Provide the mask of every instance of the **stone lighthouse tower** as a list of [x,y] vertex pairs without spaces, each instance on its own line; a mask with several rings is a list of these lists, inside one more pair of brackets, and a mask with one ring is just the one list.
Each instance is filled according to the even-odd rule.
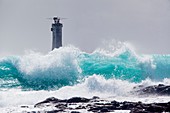
[[51,32],[52,30],[52,51],[54,48],[58,48],[62,46],[62,28],[63,26],[60,22],[60,18],[56,17],[53,18],[54,22],[52,25]]

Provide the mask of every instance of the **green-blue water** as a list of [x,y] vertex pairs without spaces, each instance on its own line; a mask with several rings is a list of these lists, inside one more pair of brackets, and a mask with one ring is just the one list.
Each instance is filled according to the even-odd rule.
[[39,90],[49,90],[62,87],[63,86],[67,86],[76,84],[80,82],[85,78],[94,74],[98,75],[103,76],[107,79],[111,79],[113,78],[130,81],[131,82],[140,82],[147,78],[151,78],[152,80],[159,81],[163,80],[165,78],[170,78],[170,55],[137,55],[133,53],[129,50],[124,51],[116,55],[110,54],[105,54],[101,52],[94,52],[90,54],[81,51],[75,48],[69,47],[62,47],[64,48],[57,49],[45,55],[37,53],[32,53],[28,55],[20,56],[13,56],[5,57],[0,59],[0,88],[20,88],[24,90],[30,90],[28,89]]

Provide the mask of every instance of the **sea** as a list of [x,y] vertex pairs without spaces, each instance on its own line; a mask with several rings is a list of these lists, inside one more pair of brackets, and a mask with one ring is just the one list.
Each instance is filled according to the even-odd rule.
[[124,42],[119,42],[114,45],[107,48],[99,48],[90,53],[81,50],[71,45],[58,48],[53,50],[46,54],[38,52],[32,51],[28,52],[23,55],[18,56],[14,55],[2,57],[0,59],[0,110],[5,113],[6,112],[12,113],[21,106],[26,105],[34,105],[39,102],[44,100],[49,97],[54,97],[62,99],[67,99],[73,97],[83,97],[90,98],[94,96],[98,96],[105,99],[110,99],[120,101],[141,101],[146,103],[157,102],[166,102],[170,101],[170,96],[158,96],[152,95],[148,96],[140,95],[134,93],[134,87],[156,85],[161,84],[170,85],[170,54],[140,54],[135,51],[128,43]]

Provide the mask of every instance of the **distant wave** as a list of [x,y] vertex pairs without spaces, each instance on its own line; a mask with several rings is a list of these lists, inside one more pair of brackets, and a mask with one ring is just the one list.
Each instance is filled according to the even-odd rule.
[[93,53],[87,53],[80,50],[72,46],[62,47],[58,49],[55,49],[47,54],[43,54],[35,52],[32,52],[23,56],[13,56],[5,57],[0,59],[0,89],[3,88],[9,89],[10,88],[20,88],[23,90],[51,90],[60,88],[64,86],[71,86],[84,81],[88,77],[94,75],[102,76],[106,79],[111,79],[124,80],[133,83],[139,83],[143,80],[149,78],[154,81],[161,81],[166,78],[170,78],[170,55],[140,55],[136,54],[134,50],[125,43],[119,43],[119,45],[112,50],[100,49],[95,50]]

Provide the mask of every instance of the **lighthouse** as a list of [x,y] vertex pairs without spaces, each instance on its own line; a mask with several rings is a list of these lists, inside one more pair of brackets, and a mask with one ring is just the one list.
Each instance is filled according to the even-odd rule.
[[51,27],[52,35],[52,51],[54,48],[58,48],[62,46],[62,28],[63,26],[61,22],[60,24],[60,18],[56,17],[53,18],[54,22],[53,24],[52,22],[52,29]]

